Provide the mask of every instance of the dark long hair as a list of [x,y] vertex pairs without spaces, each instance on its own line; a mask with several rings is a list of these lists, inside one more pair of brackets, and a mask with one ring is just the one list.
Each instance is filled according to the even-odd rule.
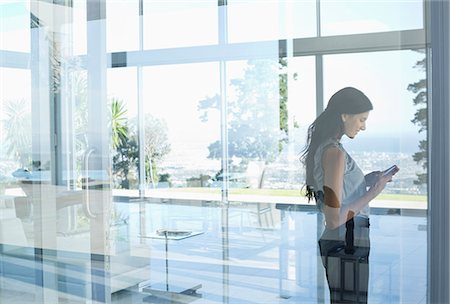
[[315,120],[308,128],[306,144],[304,148],[300,159],[305,167],[306,175],[305,183],[306,195],[308,202],[313,198],[317,199],[315,190],[313,187],[314,159],[317,149],[322,143],[331,138],[335,138],[341,136],[344,131],[344,126],[341,115],[344,114],[357,114],[367,112],[373,109],[372,102],[360,91],[351,87],[347,87],[338,91],[331,97],[327,107]]

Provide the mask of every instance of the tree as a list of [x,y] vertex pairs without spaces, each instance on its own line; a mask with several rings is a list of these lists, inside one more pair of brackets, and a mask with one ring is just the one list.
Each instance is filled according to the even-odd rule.
[[128,132],[127,119],[126,115],[127,111],[124,106],[123,101],[113,98],[111,104],[111,120],[112,142],[112,149],[116,149],[120,146],[127,141]]
[[[116,183],[120,188],[129,189],[132,182],[129,177],[130,172],[135,168],[137,173],[140,163],[139,156],[138,135],[137,137],[138,130],[136,118],[128,124],[126,116],[126,110],[122,100],[113,99],[111,106],[111,111],[112,145],[114,149],[113,158],[113,173]],[[160,178],[169,179],[169,175],[158,174],[158,166],[163,159],[170,151],[170,144],[168,140],[167,129],[166,123],[162,119],[154,118],[151,114],[146,114],[144,118],[144,153],[145,157],[144,162],[146,179],[146,183],[156,184]]]
[[111,122],[110,120],[112,148],[114,152],[112,157],[113,159],[113,174],[115,183],[122,189],[130,189],[130,183],[129,174],[135,167],[137,170],[137,162],[139,154],[137,140],[136,132],[128,127],[127,111],[122,100],[113,98],[111,104]]
[[137,141],[137,137],[135,136],[134,132],[129,132],[125,140],[121,141],[119,145],[116,149],[112,159],[113,163],[113,172],[114,180],[116,184],[119,188],[126,189],[134,188],[138,184],[132,184],[137,182],[137,174],[130,178],[130,172],[134,171],[137,173],[139,153]]
[[[253,160],[269,162],[274,160],[287,140],[288,131],[287,90],[288,75],[286,71],[287,63],[285,58],[278,61],[270,60],[249,60],[243,78],[231,80],[231,85],[235,91],[236,98],[229,98],[227,106],[228,110],[228,150],[230,159],[238,159],[243,163]],[[216,95],[199,101],[198,108],[201,120],[205,122],[208,120],[208,113],[212,110],[220,110],[220,96]],[[219,140],[210,144],[208,158],[216,159],[221,157],[221,144]]]
[[[418,107],[411,122],[419,126],[419,133],[422,132],[427,131],[427,94],[426,79],[421,79],[416,82],[408,85],[408,91],[416,94],[413,100],[413,104]],[[413,154],[413,158],[417,163],[422,165],[422,167],[425,171],[425,173],[417,173],[417,178],[413,183],[419,185],[427,183],[427,174],[426,172],[428,164],[427,158],[428,158],[427,152],[428,146],[427,141],[425,138],[424,140],[420,140],[418,145],[419,151]],[[426,58],[425,56],[420,60],[413,66],[421,71],[425,72],[426,68]],[[425,54],[425,50],[418,50],[418,52]]]
[[150,182],[154,185],[158,182],[159,178],[158,171],[158,166],[165,156],[170,152],[171,148],[168,138],[168,134],[167,124],[161,119],[156,118],[149,114],[146,114],[144,118],[144,148],[145,160],[146,182]]
[[7,103],[5,109],[5,114],[6,118],[4,119],[5,139],[6,150],[8,155],[19,162],[22,168],[27,168],[31,163],[31,147],[32,143],[31,138],[31,109],[29,104],[25,100],[21,99],[22,100],[12,100]]

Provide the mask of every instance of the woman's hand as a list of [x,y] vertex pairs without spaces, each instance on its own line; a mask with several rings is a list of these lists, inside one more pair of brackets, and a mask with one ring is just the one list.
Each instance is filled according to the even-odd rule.
[[372,187],[378,180],[381,176],[382,175],[382,171],[374,171],[366,175],[365,176],[365,180],[367,187]]
[[379,174],[379,176],[376,182],[369,188],[368,193],[371,194],[372,198],[371,199],[375,198],[377,196],[382,192],[386,185],[386,184],[392,180],[392,175],[390,174],[386,175],[382,174]]

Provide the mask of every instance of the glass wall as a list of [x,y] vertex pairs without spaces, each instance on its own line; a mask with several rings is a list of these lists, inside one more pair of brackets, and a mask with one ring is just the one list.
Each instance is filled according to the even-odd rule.
[[218,43],[218,13],[217,4],[212,1],[197,1],[195,0],[187,2],[181,1],[169,1],[147,0],[143,1],[144,45],[144,49],[160,49],[178,47],[186,47],[202,45],[210,45]]
[[138,161],[139,155],[138,122],[137,69],[133,67],[129,68],[121,68],[109,69],[107,77],[108,98],[108,106],[111,110],[111,131],[112,167],[113,189],[138,189],[139,185],[139,174]]
[[325,228],[324,211],[305,197],[305,169],[300,160],[307,141],[308,128],[327,106],[332,94],[344,87],[357,87],[374,103],[364,130],[354,140],[344,136],[339,143],[364,174],[397,165],[400,169],[380,195],[370,201],[371,210],[363,215],[370,218],[370,267],[367,257],[332,256],[345,262],[334,276],[345,270],[340,289],[344,297],[358,279],[347,273],[357,273],[369,280],[362,296],[372,303],[426,303],[427,288],[427,211],[428,80],[423,1],[374,2],[370,1],[183,1],[125,0],[109,1],[79,0],[55,4],[26,0],[0,3],[0,141],[0,273],[0,302],[20,301],[20,290],[33,290],[22,295],[30,302],[156,302],[174,298],[202,303],[328,303],[333,295],[332,284],[327,278],[318,242]]
[[[145,186],[150,191],[158,188],[187,188],[195,192],[201,187],[209,187],[212,178],[220,172],[220,114],[218,93],[219,89],[219,66],[217,62],[199,63],[146,67],[143,71],[144,81],[144,129],[146,164],[145,163],[146,177]],[[209,148],[214,142],[219,148],[214,153]],[[208,114],[203,109],[208,106],[211,110]]]
[[[317,34],[316,21],[317,23],[316,3],[312,1],[262,1],[264,2],[253,1],[231,0],[227,4],[228,14],[228,25],[227,29],[229,41],[233,43],[244,42],[275,40],[289,38],[296,38],[311,37]],[[246,22],[251,15],[252,17],[252,22]]]
[[[20,52],[30,52],[30,28],[29,26],[30,22],[29,18],[30,4],[26,1],[8,1],[3,3],[2,2],[1,17],[2,38],[0,41],[0,49],[4,50]],[[16,39],[20,36],[23,39]]]
[[326,36],[352,34],[393,31],[396,30],[407,30],[424,28],[424,2],[420,0],[406,1],[394,1],[381,4],[368,0],[361,1],[320,1],[321,19],[321,34]]

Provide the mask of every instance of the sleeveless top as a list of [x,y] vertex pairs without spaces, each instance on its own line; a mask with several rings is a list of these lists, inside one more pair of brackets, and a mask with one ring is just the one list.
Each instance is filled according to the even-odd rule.
[[[314,185],[314,191],[323,191],[324,184],[323,179],[324,172],[322,162],[323,153],[330,147],[335,147],[345,153],[345,162],[343,186],[342,196],[340,201],[342,205],[346,205],[354,201],[362,196],[366,193],[366,188],[365,175],[356,163],[346,151],[340,142],[336,139],[330,138],[319,146],[316,151],[314,157],[314,169],[313,173]],[[369,217],[370,210],[368,205],[359,212],[358,216]],[[317,205],[320,211],[323,211],[324,202],[319,199]]]

